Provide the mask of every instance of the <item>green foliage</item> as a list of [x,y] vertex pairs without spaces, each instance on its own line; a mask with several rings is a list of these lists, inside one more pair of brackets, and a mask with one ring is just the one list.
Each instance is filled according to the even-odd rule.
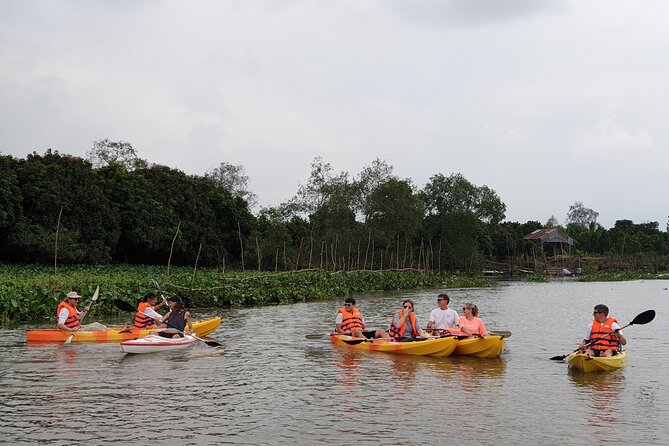
[[243,305],[257,305],[306,301],[325,299],[373,290],[414,289],[428,287],[460,287],[489,286],[491,282],[478,278],[469,278],[418,271],[366,271],[332,273],[320,270],[272,274],[245,273],[237,272],[225,274],[214,269],[201,269],[194,275],[191,268],[174,268],[168,279],[165,267],[132,267],[126,266],[104,267],[68,267],[60,269],[58,275],[54,276],[51,269],[44,267],[0,265],[0,323],[33,321],[38,322],[54,321],[57,306],[69,291],[76,290],[83,296],[80,305],[86,306],[96,287],[100,285],[100,296],[91,313],[92,317],[119,313],[112,303],[116,297],[135,304],[149,292],[155,292],[150,279],[154,278],[160,283],[164,293],[169,294],[177,293],[189,299],[192,307]]

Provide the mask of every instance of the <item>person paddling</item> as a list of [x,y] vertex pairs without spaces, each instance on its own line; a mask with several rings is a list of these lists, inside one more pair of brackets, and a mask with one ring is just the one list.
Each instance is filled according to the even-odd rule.
[[156,327],[157,323],[161,323],[163,319],[161,315],[155,311],[168,304],[167,301],[164,297],[162,303],[156,306],[157,298],[154,293],[150,293],[145,296],[143,301],[139,304],[137,313],[135,315],[134,327],[140,329],[150,329]]
[[468,337],[482,337],[487,336],[487,332],[483,322],[478,316],[479,312],[478,306],[472,303],[465,303],[463,306],[463,316],[460,316],[458,323],[461,332]]
[[436,330],[432,330],[432,334],[438,336],[445,336],[450,332],[446,329],[457,329],[459,316],[455,310],[448,308],[448,304],[450,303],[450,297],[445,293],[439,294],[437,298],[438,308],[431,311],[427,325],[427,329],[438,329]]
[[609,312],[609,308],[603,304],[599,304],[594,307],[593,314],[594,318],[590,325],[586,336],[579,346],[579,350],[584,353],[591,356],[612,356],[617,354],[620,350],[622,345],[626,345],[626,340],[622,333],[621,328],[616,319],[608,316]]
[[76,308],[81,297],[77,292],[73,291],[66,294],[66,297],[59,305],[56,312],[57,318],[57,327],[62,330],[72,333],[80,330],[91,331],[102,331],[107,330],[107,327],[97,322],[85,325],[81,325],[80,322],[90,309],[89,305],[80,311]]
[[[184,302],[181,297],[177,295],[174,295],[168,299],[170,310],[163,318],[162,322],[158,327],[167,327],[165,331],[158,332],[158,335],[168,338],[183,337],[183,333],[182,332],[193,333],[192,319],[190,313],[185,310]],[[186,325],[188,326],[188,330],[186,330]]]
[[395,311],[390,326],[390,336],[396,340],[409,340],[413,338],[423,337],[427,336],[422,329],[414,311],[414,302],[410,299],[405,299],[402,304],[402,309]]
[[366,330],[364,319],[359,311],[356,307],[356,301],[352,298],[347,298],[344,303],[344,308],[339,308],[335,323],[335,329],[336,333],[362,338],[363,337],[368,339],[379,338],[387,339],[389,336],[383,329],[370,330]]

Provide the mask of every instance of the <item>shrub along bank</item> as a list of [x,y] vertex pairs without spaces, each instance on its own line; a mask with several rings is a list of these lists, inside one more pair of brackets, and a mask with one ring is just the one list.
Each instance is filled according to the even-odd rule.
[[91,311],[91,317],[119,314],[112,301],[118,297],[134,304],[147,293],[156,291],[152,284],[152,278],[158,282],[166,295],[177,293],[189,299],[192,307],[221,307],[237,305],[258,305],[299,302],[328,299],[374,290],[394,290],[428,288],[457,288],[490,286],[493,282],[480,278],[473,278],[415,270],[332,272],[320,270],[310,270],[281,273],[222,272],[210,269],[172,268],[168,277],[166,267],[142,266],[87,266],[59,268],[55,274],[53,268],[28,266],[0,265],[0,323],[43,322],[54,319],[57,306],[69,291],[78,291],[83,297],[79,306],[86,306],[96,287],[100,285],[100,296]]

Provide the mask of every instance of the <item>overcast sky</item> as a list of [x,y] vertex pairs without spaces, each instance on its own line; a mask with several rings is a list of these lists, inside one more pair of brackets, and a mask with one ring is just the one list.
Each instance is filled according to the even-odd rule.
[[394,166],[394,173],[422,188],[433,174],[462,173],[471,183],[492,187],[507,206],[507,221],[547,220],[553,215],[563,224],[570,205],[578,201],[600,213],[599,222],[609,229],[619,218],[639,222],[658,221],[665,231],[669,212],[669,125],[669,4],[666,0],[614,1],[503,0],[185,1],[0,0],[0,153],[21,157],[50,148],[82,157],[98,139],[129,141],[143,159],[200,175],[224,162],[244,165],[261,206],[276,205],[290,198],[309,177],[311,160],[319,155],[336,170],[356,174],[378,157]]

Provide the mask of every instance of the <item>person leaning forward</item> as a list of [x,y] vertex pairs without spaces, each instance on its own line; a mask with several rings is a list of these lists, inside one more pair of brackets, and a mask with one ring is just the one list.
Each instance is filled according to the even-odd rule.
[[579,350],[588,355],[595,356],[612,356],[617,354],[620,349],[621,345],[626,345],[626,340],[616,319],[608,316],[609,312],[609,308],[603,304],[599,304],[594,307],[593,314],[594,318],[589,328],[586,336],[579,346]]
[[67,293],[66,297],[59,305],[56,312],[57,318],[57,327],[62,330],[72,333],[80,330],[93,331],[100,331],[107,330],[107,327],[97,322],[85,325],[81,325],[80,322],[90,309],[87,305],[81,312],[76,308],[81,297],[77,292],[72,291],[72,292]]
[[389,335],[383,329],[369,330],[365,330],[365,325],[364,320],[360,312],[356,307],[355,299],[351,298],[346,298],[343,308],[339,308],[335,323],[335,329],[336,333],[353,336],[354,337],[363,337],[368,339],[379,338],[389,338]]
[[163,322],[157,326],[161,328],[168,327],[163,331],[157,333],[160,337],[170,338],[183,337],[183,333],[193,333],[192,319],[190,313],[186,311],[183,299],[179,295],[174,295],[167,300],[171,310],[163,317]]

